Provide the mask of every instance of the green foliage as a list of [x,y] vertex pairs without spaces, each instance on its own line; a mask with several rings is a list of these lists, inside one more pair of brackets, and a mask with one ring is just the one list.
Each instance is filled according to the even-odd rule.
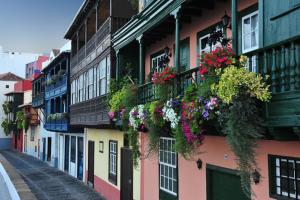
[[221,115],[223,119],[221,120],[224,124],[224,132],[227,136],[226,137],[227,141],[237,158],[237,163],[239,167],[239,173],[241,178],[241,182],[242,188],[245,194],[250,197],[252,193],[250,188],[251,182],[251,178],[255,170],[257,170],[255,156],[255,150],[257,146],[257,140],[263,136],[261,134],[263,131],[262,127],[263,125],[254,97],[253,99],[248,93],[248,89],[240,90],[240,95],[232,100],[232,104],[227,107],[225,107]]
[[24,113],[22,111],[18,111],[16,114],[16,123],[17,129],[21,130],[22,129],[26,130],[25,131],[26,133],[29,127],[29,119],[25,117]]
[[227,104],[232,103],[233,99],[239,96],[241,88],[245,89],[245,92],[250,95],[250,97],[256,98],[264,102],[268,101],[271,97],[269,90],[269,86],[264,82],[262,76],[253,72],[250,72],[244,68],[239,68],[235,66],[228,66],[224,71],[220,78],[219,84],[213,84],[211,88],[213,92],[215,92],[222,101]]
[[8,135],[9,135],[12,128],[12,123],[7,120],[9,119],[5,119],[2,123],[1,126],[3,129],[5,134]]
[[5,101],[3,105],[2,106],[3,110],[6,116],[7,115],[12,111],[12,102],[10,101]]
[[140,148],[139,141],[139,132],[134,130],[132,127],[130,127],[127,132],[128,133],[129,145],[130,145],[132,150],[133,162],[135,167],[138,166],[138,159],[139,159],[141,154],[139,148]]
[[172,136],[174,137],[175,141],[175,151],[182,155],[185,159],[189,159],[191,155],[191,151],[192,153],[194,149],[192,145],[188,143],[181,129],[181,126],[179,126],[174,130],[172,132]]

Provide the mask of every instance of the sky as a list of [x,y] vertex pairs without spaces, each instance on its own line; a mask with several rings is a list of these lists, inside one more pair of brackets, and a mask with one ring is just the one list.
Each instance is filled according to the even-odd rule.
[[0,51],[9,51],[35,53],[49,53],[52,48],[59,48],[64,45],[67,41],[63,39],[64,35],[84,0],[0,0]]

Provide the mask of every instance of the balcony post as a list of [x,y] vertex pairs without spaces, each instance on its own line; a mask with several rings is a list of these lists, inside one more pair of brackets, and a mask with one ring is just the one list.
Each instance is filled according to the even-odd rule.
[[180,69],[180,11],[181,7],[179,7],[172,12],[171,11],[171,15],[173,15],[175,19],[175,64],[174,62],[177,71],[181,70]]
[[231,7],[232,11],[231,9],[232,14],[231,18],[232,22],[231,21],[232,27],[232,47],[233,51],[237,54],[237,35],[238,37],[237,32],[237,0],[232,0],[231,3],[232,3]]
[[139,83],[140,85],[145,83],[145,68],[144,51],[144,47],[143,42],[142,35],[137,38],[137,39],[139,43]]
[[96,28],[95,33],[97,33],[98,27],[98,4],[97,2],[95,9],[96,14],[95,15],[96,17],[95,24],[96,22],[95,27]]
[[118,81],[120,77],[119,78],[120,72],[119,73],[120,70],[120,60],[119,55],[120,57],[119,50],[117,50],[116,53],[116,80]]
[[85,46],[84,44],[85,52],[85,58],[86,56],[86,51],[87,53],[86,49],[87,51],[86,45],[87,47],[86,43],[87,45],[87,20],[85,20],[84,24],[85,28],[84,26],[85,32]]
[[77,50],[76,51],[77,63],[78,65],[79,59],[78,53],[79,49],[79,35],[78,30],[76,34],[77,40]]

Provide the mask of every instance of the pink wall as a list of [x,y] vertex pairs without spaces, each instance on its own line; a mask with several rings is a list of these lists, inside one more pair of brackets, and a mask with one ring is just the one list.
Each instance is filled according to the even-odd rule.
[[[178,161],[179,191],[179,199],[190,200],[198,199],[201,200],[206,200],[206,164],[216,165],[216,166],[233,169],[237,167],[234,154],[230,149],[226,142],[225,137],[215,136],[206,136],[204,143],[199,149],[200,154],[194,156],[193,160],[186,160],[180,156]],[[257,197],[253,199],[260,200],[270,200],[269,194],[268,165],[268,154],[280,155],[294,157],[300,157],[300,142],[283,142],[267,140],[259,140],[259,146],[257,150],[257,159],[258,167],[262,176],[260,183],[257,185],[253,185],[252,188]],[[157,155],[152,157],[142,160],[142,175],[143,179],[142,186],[142,200],[157,200],[159,196],[159,176]],[[201,171],[197,168],[196,161],[200,158],[203,162]],[[143,151],[144,151],[148,142],[147,136],[143,136],[142,138],[144,146],[143,147]]]
[[96,176],[94,176],[94,189],[102,195],[105,199],[110,200],[119,200],[120,198],[120,191],[114,187],[107,183],[107,182]]
[[[198,53],[197,46],[197,33],[204,30],[208,27],[217,23],[220,22],[226,11],[229,16],[231,13],[231,6],[230,1],[224,2],[220,1],[213,10],[203,9],[203,13],[201,17],[196,17],[192,18],[192,23],[188,24],[182,24],[182,28],[180,33],[181,41],[189,37],[190,43],[190,68],[198,67],[197,66]],[[173,34],[158,42],[157,42],[150,46],[147,46],[145,52],[145,76],[146,78],[150,71],[151,61],[151,55],[161,50],[166,47],[170,47],[170,51],[173,57],[174,48],[173,48],[175,40],[175,35]],[[238,6],[238,10],[240,11],[258,2],[255,0],[239,0]],[[172,56],[169,65],[175,67],[173,63],[173,58]],[[232,33],[228,32],[228,37],[230,37]]]

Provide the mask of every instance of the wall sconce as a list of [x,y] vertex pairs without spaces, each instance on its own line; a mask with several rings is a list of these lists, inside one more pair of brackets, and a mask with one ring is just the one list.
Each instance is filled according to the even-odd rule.
[[228,28],[231,29],[231,26],[229,25],[230,23],[230,19],[231,19],[227,14],[225,10],[225,15],[221,18],[222,20],[222,24],[225,30],[226,29]]
[[202,168],[202,161],[203,160],[199,159],[196,161],[197,167],[199,170]]
[[253,173],[253,180],[255,184],[258,184],[260,181],[261,175],[256,169]]
[[99,152],[102,153],[104,152],[104,142],[103,141],[99,141]]

